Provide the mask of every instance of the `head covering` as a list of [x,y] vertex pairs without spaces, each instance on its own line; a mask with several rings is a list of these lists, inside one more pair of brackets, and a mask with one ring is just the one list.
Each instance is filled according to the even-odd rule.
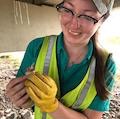
[[[108,11],[110,11],[112,9],[114,2],[114,0],[92,0],[99,12],[103,15]],[[63,0],[58,0],[58,3],[65,1]]]
[[94,3],[99,12],[103,15],[108,11],[111,11],[112,8],[114,3],[114,0],[106,0],[106,3],[105,1],[104,3],[105,0],[92,0]]

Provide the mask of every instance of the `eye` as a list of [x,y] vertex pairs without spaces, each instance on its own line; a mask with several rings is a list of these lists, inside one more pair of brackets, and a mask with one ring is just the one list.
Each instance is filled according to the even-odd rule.
[[90,16],[85,15],[81,15],[77,17],[82,18],[90,22],[93,22],[94,24],[98,22],[99,21],[94,18]]
[[63,7],[62,6],[61,11],[68,14],[73,14],[71,10],[65,7]]
[[69,10],[70,9],[64,8],[64,11],[68,13],[72,12]]

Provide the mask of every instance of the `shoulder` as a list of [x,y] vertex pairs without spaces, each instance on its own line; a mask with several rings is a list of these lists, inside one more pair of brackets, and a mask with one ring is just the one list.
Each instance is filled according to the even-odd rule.
[[41,38],[32,39],[34,40],[30,41],[26,49],[26,53],[25,51],[26,55],[28,53],[32,55],[34,57],[35,56],[36,57],[41,48],[44,38],[45,37],[39,37]]
[[32,46],[32,48],[37,46],[37,47],[42,44],[44,38],[42,37],[40,38],[38,38],[34,39],[28,43],[28,44],[27,48],[31,48]]
[[110,81],[110,79],[114,79],[116,72],[116,64],[112,53],[107,52],[109,51],[104,50],[102,51],[103,55],[104,64],[105,68],[104,67],[105,71],[105,79],[107,82],[108,78]]
[[108,52],[109,51],[104,50],[103,52],[102,50],[103,54],[104,60],[106,71],[109,71],[113,73],[114,75],[116,71],[116,65],[115,61],[113,57],[113,54]]
[[30,42],[29,43],[27,47],[28,48],[35,48],[33,47],[37,48],[42,45],[43,42],[45,38],[50,37],[48,38],[53,38],[58,36],[56,35],[49,35],[51,36],[47,36],[34,39]]
[[116,68],[116,64],[114,59],[112,55],[109,55],[107,59],[106,64],[105,77],[105,81],[109,91],[111,91],[113,88],[115,82]]
[[114,74],[116,73],[116,64],[112,54],[109,54],[109,55],[106,61],[106,67],[107,71],[108,71]]
[[27,47],[23,58],[19,69],[17,75],[17,77],[25,75],[26,69],[36,62],[37,56],[39,52],[40,48],[41,44],[42,46],[43,38],[37,38],[35,39],[30,42],[29,43]]
[[[26,49],[25,54],[25,55],[28,54],[32,57],[33,57],[37,58],[38,54],[40,51],[43,43],[45,39],[46,38],[51,36],[44,36],[46,37],[42,37],[34,39],[30,42],[29,43]],[[53,36],[53,35],[52,34],[52,36]]]

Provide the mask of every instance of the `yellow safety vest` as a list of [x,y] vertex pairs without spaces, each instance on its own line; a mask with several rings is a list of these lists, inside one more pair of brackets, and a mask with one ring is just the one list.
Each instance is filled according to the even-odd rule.
[[[94,82],[95,70],[95,58],[93,58],[86,74],[84,78],[80,84],[77,87],[66,94],[61,98],[60,95],[60,89],[59,78],[57,65],[56,52],[56,45],[57,37],[55,36],[49,36],[44,38],[42,47],[41,47],[37,60],[35,67],[35,71],[40,72],[42,74],[44,73],[52,77],[55,82],[56,82],[58,89],[57,96],[56,96],[58,100],[64,104],[64,105],[73,109],[75,109],[84,110],[88,108],[88,107],[92,102],[97,93],[96,90]],[[35,106],[35,119],[52,119],[52,118],[48,113],[42,112],[41,112],[39,107]]]

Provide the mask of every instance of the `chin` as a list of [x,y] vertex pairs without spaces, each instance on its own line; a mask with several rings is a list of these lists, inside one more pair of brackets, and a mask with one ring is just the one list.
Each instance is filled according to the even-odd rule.
[[[69,33],[67,33],[64,35],[67,42],[74,45],[86,44],[88,41],[88,38],[87,38],[83,35],[82,34],[78,35],[73,35]],[[85,40],[86,38],[87,40]]]
[[75,37],[68,35],[66,35],[66,39],[68,43],[69,42],[71,44],[80,44],[81,42],[81,41],[80,37]]

